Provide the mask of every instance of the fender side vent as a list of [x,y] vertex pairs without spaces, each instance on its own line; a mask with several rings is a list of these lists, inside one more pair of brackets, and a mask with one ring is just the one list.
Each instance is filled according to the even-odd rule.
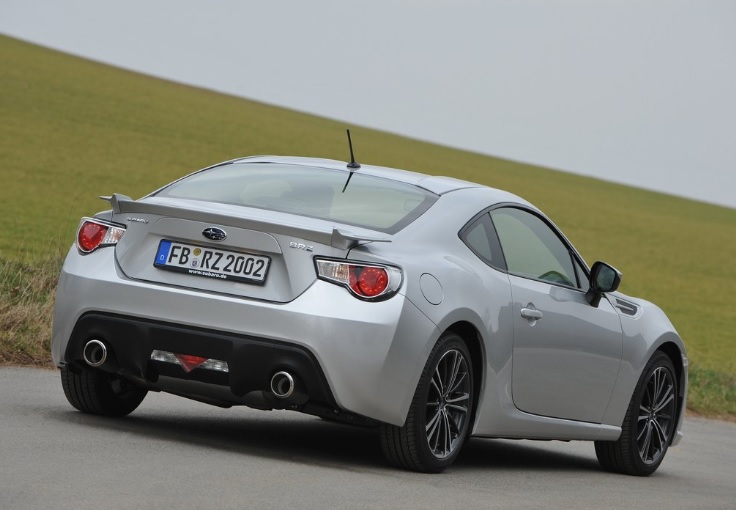
[[639,314],[640,308],[633,303],[617,298],[615,298],[615,305],[618,310],[623,314],[629,316],[635,316]]

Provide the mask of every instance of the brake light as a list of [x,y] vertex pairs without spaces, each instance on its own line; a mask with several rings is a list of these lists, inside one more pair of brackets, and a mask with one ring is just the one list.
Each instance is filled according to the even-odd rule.
[[80,251],[84,253],[90,253],[100,247],[112,245],[116,244],[124,235],[126,229],[99,220],[88,218],[83,218],[77,233],[77,246]]
[[402,277],[400,269],[388,266],[320,259],[316,259],[317,274],[323,280],[346,287],[357,297],[370,300],[389,297],[395,293],[400,286]]
[[350,276],[350,287],[355,293],[365,297],[374,297],[379,295],[385,291],[388,286],[388,274],[385,268],[379,267],[374,267],[352,266]]

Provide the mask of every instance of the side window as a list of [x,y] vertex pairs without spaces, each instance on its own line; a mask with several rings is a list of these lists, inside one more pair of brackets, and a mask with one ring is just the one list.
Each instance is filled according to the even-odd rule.
[[571,255],[567,246],[541,218],[529,212],[515,208],[507,207],[492,210],[490,214],[501,244],[509,272],[522,276],[578,288],[577,278]]
[[487,264],[491,266],[502,270],[506,270],[505,264],[501,248],[489,215],[485,213],[463,229],[459,234],[462,241],[482,260]]

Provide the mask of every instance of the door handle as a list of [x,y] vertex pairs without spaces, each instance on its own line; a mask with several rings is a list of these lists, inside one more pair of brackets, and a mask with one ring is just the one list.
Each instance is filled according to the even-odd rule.
[[520,312],[522,317],[531,320],[539,320],[543,318],[543,313],[539,310],[532,308],[522,308]]

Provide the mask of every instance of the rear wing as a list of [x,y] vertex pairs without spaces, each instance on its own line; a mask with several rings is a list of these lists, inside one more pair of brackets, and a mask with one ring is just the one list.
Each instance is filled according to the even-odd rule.
[[[391,236],[359,228],[353,229],[329,227],[322,229],[311,224],[326,223],[326,221],[306,218],[291,214],[248,208],[261,217],[246,218],[213,211],[207,211],[195,207],[189,208],[163,203],[164,199],[149,198],[148,201],[137,201],[125,195],[114,194],[110,196],[101,196],[100,198],[110,203],[114,214],[137,213],[171,216],[196,221],[205,221],[254,230],[291,236],[311,241],[343,250],[349,250],[359,245],[372,242],[391,242]],[[273,221],[276,217],[283,221]]]

